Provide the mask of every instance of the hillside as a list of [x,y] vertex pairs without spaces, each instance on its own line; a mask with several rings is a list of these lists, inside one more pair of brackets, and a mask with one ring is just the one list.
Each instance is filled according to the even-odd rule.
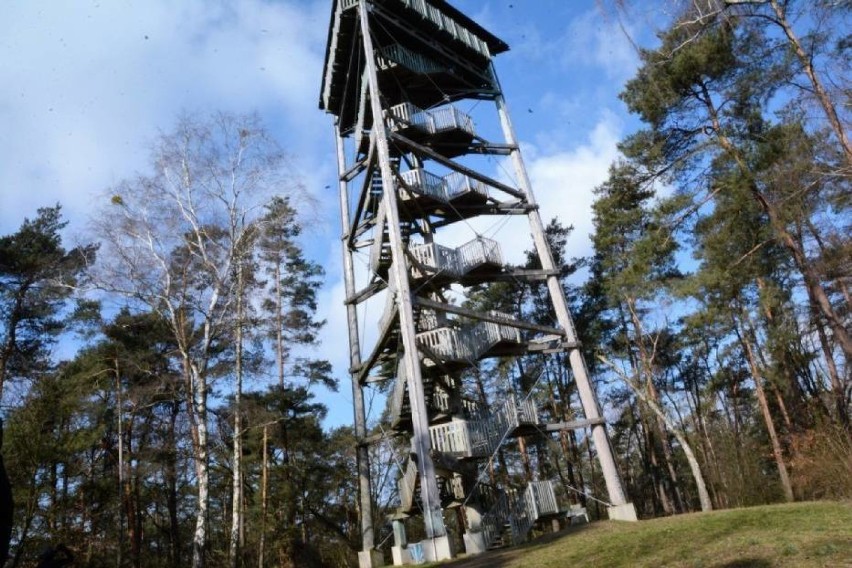
[[630,524],[607,521],[572,528],[555,535],[547,535],[527,545],[445,564],[453,568],[487,568],[628,567],[632,568],[647,567],[733,568],[810,567],[852,568],[852,503],[810,502],[699,513],[651,520]]

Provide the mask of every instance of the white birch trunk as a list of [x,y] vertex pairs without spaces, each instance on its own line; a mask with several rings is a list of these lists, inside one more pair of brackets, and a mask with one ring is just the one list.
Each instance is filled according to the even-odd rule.
[[676,427],[657,402],[650,397],[637,385],[611,362],[603,356],[597,357],[606,365],[612,369],[615,373],[636,395],[641,400],[661,419],[679,442],[685,454],[699,494],[699,498],[702,511],[713,511],[712,503],[698,462],[683,432]]
[[242,465],[242,453],[241,402],[243,371],[242,361],[243,351],[243,268],[238,262],[237,273],[237,292],[235,350],[235,379],[234,412],[233,464],[232,519],[229,543],[229,563],[231,568],[237,568],[238,560],[243,520],[242,509],[242,480],[241,475]]
[[207,387],[206,380],[195,370],[196,395],[193,401],[195,412],[197,436],[197,444],[195,448],[195,461],[197,481],[197,498],[196,523],[193,536],[192,568],[204,568],[206,564],[205,550],[207,543],[207,522],[209,503],[209,465],[207,411]]

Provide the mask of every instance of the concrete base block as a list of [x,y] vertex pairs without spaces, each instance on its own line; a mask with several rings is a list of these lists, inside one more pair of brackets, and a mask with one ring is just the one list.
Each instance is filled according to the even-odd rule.
[[610,520],[635,522],[638,520],[635,508],[632,503],[626,503],[626,504],[608,507],[608,515]]
[[483,553],[486,549],[483,533],[479,532],[467,533],[463,534],[463,540],[466,554],[471,555]]
[[448,535],[423,540],[419,543],[422,547],[424,560],[427,562],[437,562],[453,558],[453,550],[451,541]]
[[393,564],[395,566],[400,566],[413,563],[411,561],[411,555],[406,547],[398,546],[392,546],[391,548]]
[[384,555],[379,551],[374,549],[372,550],[359,551],[358,554],[359,568],[378,568],[384,566]]

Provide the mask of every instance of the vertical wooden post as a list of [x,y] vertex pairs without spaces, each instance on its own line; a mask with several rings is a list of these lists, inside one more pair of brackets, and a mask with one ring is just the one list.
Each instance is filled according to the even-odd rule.
[[[621,479],[617,469],[612,449],[605,427],[602,423],[595,423],[591,428],[592,437],[598,456],[611,504],[615,506],[627,505]],[[525,194],[529,205],[536,205],[532,188],[518,144],[516,136],[496,74],[492,66],[492,78],[500,93],[496,96],[495,100],[505,140],[514,148],[511,152],[511,157],[520,188]],[[569,359],[586,419],[592,420],[601,418],[602,414],[580,348],[572,347],[569,352]],[[558,323],[565,333],[567,342],[576,343],[577,337],[564,292],[557,276],[547,276],[547,285],[554,307]],[[531,208],[527,215],[530,225],[536,250],[544,270],[553,271],[555,267],[552,255],[546,239],[544,226],[538,208]]]
[[[427,538],[431,539],[446,536],[434,466],[430,453],[429,424],[416,341],[411,292],[402,238],[395,185],[390,159],[388,139],[378,80],[375,57],[368,18],[367,0],[361,0],[359,6],[360,22],[373,123],[372,136],[376,136],[376,146],[381,174],[387,222],[393,262],[390,276],[396,285],[400,332],[404,350],[403,359],[407,375],[414,435],[413,444],[420,476],[423,513]],[[382,227],[375,229],[381,231]]]
[[[360,340],[358,333],[358,322],[356,306],[347,302],[347,317],[350,348],[350,363],[355,431],[357,446],[356,451],[359,482],[359,505],[362,541],[362,552],[370,552],[374,546],[374,534],[372,512],[370,469],[368,447],[362,443],[366,436],[366,415],[362,388],[357,379],[358,374],[357,370],[361,364]],[[346,167],[344,144],[338,125],[335,125],[335,136],[337,147],[337,156],[339,176],[339,187],[341,230],[345,291],[347,298],[355,294],[355,279],[352,252],[348,248],[350,226],[348,182],[343,177]]]

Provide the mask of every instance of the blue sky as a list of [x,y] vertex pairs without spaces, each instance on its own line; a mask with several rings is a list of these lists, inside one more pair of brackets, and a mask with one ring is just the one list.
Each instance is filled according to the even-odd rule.
[[[330,117],[316,109],[331,0],[143,0],[5,0],[0,29],[0,235],[12,232],[38,208],[60,202],[70,223],[67,239],[86,228],[88,212],[99,206],[98,197],[108,187],[146,167],[148,145],[160,130],[169,130],[180,112],[203,114],[210,111],[257,112],[292,158],[304,182],[321,199],[320,221],[306,237],[307,254],[327,268],[328,280],[321,297],[322,316],[329,320],[321,353],[332,360],[341,383],[341,394],[318,394],[330,409],[328,424],[350,423],[345,334],[336,195],[324,193],[326,185],[335,188],[336,166]],[[509,44],[512,49],[495,60],[529,170],[545,220],[555,216],[577,228],[569,250],[574,256],[589,253],[591,189],[604,180],[618,140],[637,125],[616,96],[636,68],[637,56],[615,17],[600,0],[457,0],[452,3]],[[646,44],[653,20],[661,16],[659,3],[654,8],[635,8],[622,23],[638,42]],[[523,232],[518,239],[517,255],[527,246]]]

